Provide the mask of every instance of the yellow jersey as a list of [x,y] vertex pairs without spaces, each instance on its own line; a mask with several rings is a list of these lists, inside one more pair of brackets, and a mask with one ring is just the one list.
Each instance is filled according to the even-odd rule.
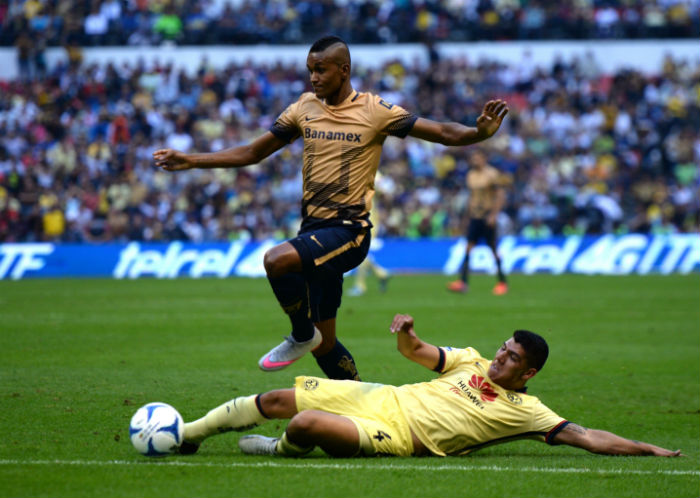
[[429,382],[400,386],[395,390],[400,408],[412,430],[425,446],[435,455],[463,455],[489,445],[527,438],[550,442],[554,435],[568,423],[547,407],[536,397],[502,388],[489,379],[487,374],[491,361],[484,358],[473,348],[460,349],[440,348],[440,377]]
[[302,214],[305,224],[321,221],[328,222],[359,222],[366,226],[374,192],[374,181],[380,159],[382,145],[388,135],[404,138],[412,129],[417,117],[398,106],[387,102],[373,94],[354,91],[339,105],[328,105],[311,93],[305,93],[282,113],[270,129],[275,136],[289,143],[300,137],[304,140],[303,157],[303,185]]

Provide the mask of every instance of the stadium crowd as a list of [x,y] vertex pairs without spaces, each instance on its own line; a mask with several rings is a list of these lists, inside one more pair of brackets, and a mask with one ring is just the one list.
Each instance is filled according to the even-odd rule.
[[31,40],[41,45],[147,45],[168,42],[181,44],[248,43],[311,43],[317,33],[331,31],[351,43],[400,43],[418,40],[451,41],[496,40],[629,38],[692,38],[700,35],[700,0],[578,0],[571,2],[543,0],[253,0],[12,0],[0,3],[0,45],[16,44],[22,48]]
[[[302,140],[298,140],[261,164],[238,170],[195,170],[172,175],[154,167],[151,153],[161,147],[209,152],[238,144],[264,133],[287,105],[309,88],[307,74],[291,65],[233,65],[217,70],[203,62],[193,75],[156,63],[85,65],[76,50],[67,62],[45,70],[43,77],[27,75],[13,81],[0,81],[0,241],[149,241],[172,240],[207,241],[291,236],[297,230],[300,214]],[[483,145],[490,161],[510,179],[507,206],[499,221],[501,232],[534,237],[563,234],[698,232],[700,215],[700,68],[695,61],[679,61],[670,56],[652,77],[630,70],[602,75],[593,56],[554,61],[550,67],[536,67],[526,52],[518,65],[440,58],[436,51],[429,67],[408,66],[392,61],[377,69],[355,66],[354,87],[374,92],[424,117],[473,123],[486,99],[505,98],[512,109],[500,132]],[[469,148],[449,148],[412,139],[389,138],[385,145],[375,197],[384,236],[434,237],[463,235]]]

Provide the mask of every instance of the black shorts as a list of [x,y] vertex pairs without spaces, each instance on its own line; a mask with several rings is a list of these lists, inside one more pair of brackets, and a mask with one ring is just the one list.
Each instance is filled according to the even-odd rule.
[[486,219],[480,218],[474,218],[470,220],[467,231],[467,241],[476,244],[481,240],[485,240],[486,244],[493,247],[496,241],[496,230],[495,226],[490,226],[486,221]]
[[309,286],[309,296],[312,320],[316,322],[334,318],[341,303],[343,275],[359,265],[367,256],[371,240],[370,228],[354,224],[349,226],[339,225],[320,227],[306,230],[302,229],[297,236],[288,241],[295,247],[302,261],[302,270]]

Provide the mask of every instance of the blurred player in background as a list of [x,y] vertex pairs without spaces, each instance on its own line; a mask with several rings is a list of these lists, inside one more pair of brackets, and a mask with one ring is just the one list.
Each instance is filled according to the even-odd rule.
[[[379,291],[382,293],[386,292],[390,275],[389,271],[376,262],[370,247],[370,251],[365,259],[357,268],[355,275],[354,284],[352,288],[348,291],[348,295],[353,296],[361,296],[367,291],[367,276],[371,273],[377,278],[379,285]],[[375,208],[371,211],[370,215],[372,242],[376,240],[375,236],[380,230],[379,210]]]
[[463,293],[468,291],[469,265],[470,251],[483,239],[491,250],[496,261],[498,282],[493,289],[493,294],[500,295],[507,293],[508,287],[497,250],[497,222],[498,216],[505,204],[506,197],[504,187],[508,183],[506,177],[499,172],[496,168],[488,164],[485,153],[480,150],[474,150],[471,155],[470,162],[470,169],[467,175],[466,184],[469,190],[469,197],[467,210],[468,220],[466,254],[460,270],[460,278],[448,284],[447,289],[452,292]]
[[360,380],[352,354],[336,339],[336,314],[341,302],[343,274],[359,265],[367,255],[371,239],[369,218],[374,192],[374,182],[384,141],[388,135],[404,138],[408,135],[429,141],[455,146],[471,145],[491,137],[499,128],[508,110],[506,103],[500,100],[487,101],[473,128],[457,123],[442,123],[418,117],[372,94],[355,91],[351,84],[351,63],[349,50],[345,42],[338,37],[328,36],[320,39],[312,45],[306,60],[313,92],[304,94],[280,115],[268,132],[248,144],[212,153],[187,154],[171,149],[161,149],[153,153],[155,165],[171,172],[196,168],[236,168],[258,163],[284,146],[299,138],[304,140],[303,169],[302,225],[297,237],[273,247],[264,255],[264,264],[269,282],[281,306],[291,321],[292,334],[258,361],[260,368],[266,371],[280,370],[312,350],[322,371],[330,378]]

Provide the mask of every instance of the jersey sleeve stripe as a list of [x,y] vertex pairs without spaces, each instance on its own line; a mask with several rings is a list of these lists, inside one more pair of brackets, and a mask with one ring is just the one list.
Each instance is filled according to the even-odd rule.
[[418,118],[418,117],[412,114],[408,114],[398,118],[398,119],[391,123],[387,126],[386,131],[389,135],[395,136],[401,138],[405,138],[409,133],[413,127]]
[[299,132],[296,128],[292,127],[285,126],[277,121],[269,129],[269,131],[278,138],[286,143],[290,143],[294,139],[299,136]]
[[550,445],[557,445],[561,443],[554,442],[554,437],[571,422],[564,420],[548,432],[545,437],[545,442]]
[[438,346],[439,356],[439,360],[437,365],[434,369],[435,372],[442,373],[442,371],[445,365],[445,353],[443,349],[439,347]]

